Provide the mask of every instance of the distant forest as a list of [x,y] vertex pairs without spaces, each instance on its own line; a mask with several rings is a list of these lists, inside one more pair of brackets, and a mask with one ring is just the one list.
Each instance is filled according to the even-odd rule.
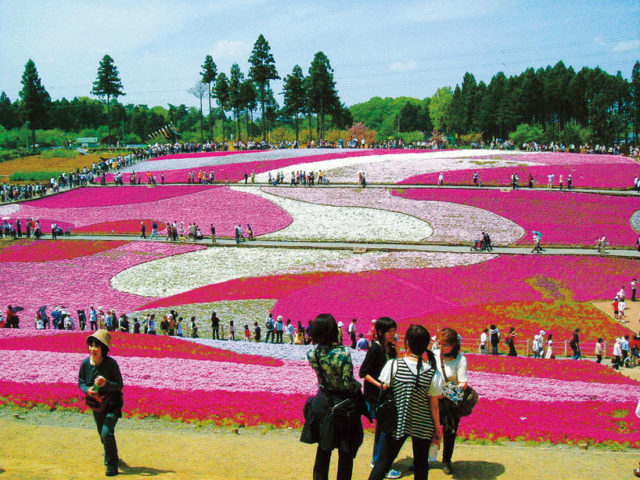
[[[393,138],[413,142],[430,138],[436,129],[458,144],[511,138],[516,144],[524,141],[559,142],[578,145],[588,143],[605,145],[637,143],[640,123],[640,61],[633,66],[630,80],[625,79],[619,71],[615,76],[598,68],[583,68],[577,72],[561,63],[536,70],[529,68],[518,75],[508,76],[501,72],[496,73],[488,84],[477,81],[472,73],[466,73],[458,86],[438,88],[432,97],[421,99],[407,97],[393,98],[372,97],[369,101],[347,107],[341,104],[329,61],[320,51],[306,77],[300,67],[285,78],[284,106],[278,105],[271,90],[260,93],[250,71],[246,81],[236,64],[229,78],[241,79],[234,98],[218,100],[217,84],[200,83],[205,89],[194,94],[200,101],[200,108],[182,105],[156,106],[125,104],[118,101],[118,95],[109,99],[109,110],[104,100],[84,96],[51,100],[33,67],[27,80],[33,82],[33,93],[42,103],[40,113],[29,110],[28,99],[21,91],[21,97],[11,100],[3,91],[0,95],[0,150],[24,148],[32,129],[35,142],[42,146],[67,145],[78,137],[97,137],[105,143],[138,144],[174,140],[161,131],[171,123],[183,142],[199,142],[209,139],[219,142],[234,139],[261,141],[264,134],[271,143],[295,140],[297,134],[301,143],[321,139],[335,142],[340,138],[348,141],[355,131],[367,130],[368,138],[380,142]],[[328,105],[321,99],[327,84],[330,107],[321,111],[317,105]],[[315,85],[309,79],[316,74],[326,85]],[[242,92],[249,92],[249,100],[243,102]],[[363,124],[350,132],[348,128],[358,123]],[[259,108],[262,97],[264,114]],[[206,108],[208,95],[210,108]]]

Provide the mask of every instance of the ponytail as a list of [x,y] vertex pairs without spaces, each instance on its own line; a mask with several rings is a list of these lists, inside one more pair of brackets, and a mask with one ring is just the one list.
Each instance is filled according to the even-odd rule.
[[427,329],[423,325],[412,324],[407,330],[405,337],[405,346],[414,354],[418,356],[416,381],[415,388],[419,388],[419,381],[423,362],[422,357],[423,354],[426,350],[429,357],[429,363],[433,365],[435,362],[435,358],[431,352],[427,349],[430,343],[430,335]]

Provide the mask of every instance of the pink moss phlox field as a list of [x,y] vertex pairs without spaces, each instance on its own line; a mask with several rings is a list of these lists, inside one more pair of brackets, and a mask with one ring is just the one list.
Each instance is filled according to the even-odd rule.
[[[445,185],[473,185],[473,173],[478,172],[480,182],[485,186],[511,185],[511,175],[517,173],[520,186],[527,186],[531,174],[534,179],[534,187],[542,187],[547,185],[549,173],[554,175],[553,185],[555,189],[559,189],[559,177],[563,176],[564,188],[567,188],[567,177],[571,175],[574,188],[632,188],[634,178],[640,175],[640,165],[634,162],[633,164],[590,164],[543,166],[528,166],[522,165],[510,167],[485,168],[448,171],[444,174]],[[399,182],[399,184],[437,184],[439,172],[435,172],[411,177]],[[522,160],[528,160],[527,156]]]
[[630,219],[634,212],[640,208],[640,198],[621,197],[579,193],[514,190],[504,191],[470,189],[411,189],[393,193],[401,197],[417,200],[434,200],[474,206],[485,209],[511,220],[525,229],[528,234],[517,243],[532,244],[531,232],[535,230],[542,232],[542,244],[586,245],[595,246],[596,237],[604,235],[609,243],[616,246],[632,246],[636,244],[637,234],[631,226]]
[[42,240],[28,240],[24,239],[7,246],[0,251],[0,263],[11,262],[44,262],[62,260],[66,260],[95,254],[123,246],[128,242],[122,241],[81,241],[67,240],[63,242],[54,242]]
[[638,382],[607,366],[589,361],[551,361],[522,357],[511,357],[487,355],[466,354],[469,369],[474,372],[486,372],[510,376],[514,375],[523,377],[553,379],[564,381],[580,381],[595,382],[603,384],[611,384],[640,386]]
[[380,189],[315,189],[275,187],[264,187],[263,191],[276,195],[312,203],[339,206],[359,206],[404,213],[428,222],[434,231],[427,241],[437,242],[466,243],[478,236],[480,231],[487,225],[492,225],[491,236],[494,245],[501,245],[513,243],[523,234],[523,230],[517,225],[509,220],[485,210],[448,202],[418,202],[402,198]]
[[[37,309],[43,305],[49,306],[49,313],[55,305],[63,306],[73,314],[78,309],[88,309],[91,304],[115,310],[119,313],[130,311],[154,299],[116,291],[111,288],[110,281],[113,276],[125,269],[148,261],[201,249],[206,247],[191,245],[179,245],[151,242],[130,242],[115,248],[91,255],[64,260],[50,261],[45,264],[33,262],[4,262],[0,271],[0,296],[6,304],[25,307],[20,314],[22,328],[34,328],[34,322]],[[59,241],[59,248],[65,248],[66,241]]]
[[169,199],[208,190],[213,187],[202,185],[172,185],[159,187],[139,186],[124,186],[104,188],[96,187],[88,187],[75,189],[64,193],[26,202],[21,205],[43,208],[50,208],[54,209],[61,208],[104,207],[112,206],[137,204]]
[[584,441],[604,445],[617,443],[640,449],[640,432],[637,419],[634,414],[636,402],[572,402],[570,386],[567,391],[566,400],[542,404],[536,401],[505,399],[489,401],[481,398],[474,410],[473,414],[461,420],[458,435],[470,439],[529,441],[557,444],[576,444]]
[[[175,337],[160,335],[137,335],[118,332],[111,332],[112,344],[110,355],[121,357],[168,358],[227,362],[251,365],[278,366],[284,365],[281,360],[253,355],[239,354],[231,351],[219,349],[196,343],[186,342]],[[61,331],[56,335],[49,334],[54,330],[47,331],[43,336],[42,331],[29,330],[30,336],[4,336],[4,331],[0,337],[0,350],[24,350],[65,353],[79,353],[86,354],[87,350],[86,338],[92,331],[76,332],[69,332]]]
[[[87,203],[98,203],[100,191],[114,198],[120,195],[128,195],[134,200],[138,194],[146,200],[141,203],[133,202],[132,208],[122,208],[128,203],[123,200],[117,205],[108,200],[105,206],[95,205],[75,208],[73,203],[54,208],[44,207],[36,207],[30,204],[23,204],[17,213],[12,214],[12,217],[39,217],[43,216],[63,220],[84,231],[91,225],[99,225],[93,231],[108,228],[118,233],[133,233],[139,231],[139,221],[147,219],[164,222],[184,222],[185,232],[189,223],[196,222],[205,234],[209,234],[209,225],[214,224],[219,236],[233,236],[235,223],[251,224],[255,235],[260,235],[283,229],[291,223],[292,217],[284,210],[268,200],[252,194],[218,186],[158,186],[149,191],[169,189],[171,194],[168,198],[152,199],[153,195],[146,193],[147,189],[139,187],[112,187],[105,189],[89,189],[92,199]],[[151,232],[151,223],[146,225],[149,235]],[[130,220],[134,223],[110,223]],[[138,222],[138,228],[132,231],[136,221]],[[115,230],[121,226],[123,231]],[[95,197],[94,190],[99,193]]]
[[[568,291],[558,296],[579,302],[610,298],[624,285],[637,275],[637,264],[634,260],[594,257],[551,256],[545,257],[523,256],[504,256],[474,265],[436,269],[387,270],[336,275],[327,274],[323,280],[280,297],[273,310],[274,315],[306,319],[320,312],[329,312],[346,324],[353,318],[366,319],[390,316],[398,322],[402,331],[414,319],[438,314],[451,309],[514,301],[537,302],[553,301],[558,285]],[[584,326],[582,337],[584,341],[595,341],[601,334],[594,326]],[[365,333],[368,327],[367,322],[359,322],[358,329]],[[451,325],[427,324],[430,330]],[[216,287],[224,292],[225,283]],[[473,337],[477,336],[481,330],[474,330]],[[480,318],[477,327],[483,324]]]
[[[194,173],[196,177],[199,171],[207,173],[213,172],[215,182],[235,182],[243,180],[245,172],[250,175],[253,171],[257,174],[273,170],[277,170],[305,163],[315,163],[333,159],[370,156],[386,154],[396,154],[400,155],[408,153],[427,152],[432,150],[411,150],[359,149],[357,150],[341,150],[330,153],[284,158],[273,160],[261,160],[219,165],[177,169],[164,171],[166,183],[186,183],[190,173]],[[191,157],[195,154],[188,154],[180,159],[207,157],[211,155],[201,155],[197,157]],[[143,182],[147,181],[146,172],[141,172]],[[159,182],[161,171],[153,172]],[[113,174],[107,175],[107,181],[113,181]],[[129,179],[129,174],[124,174],[125,181]]]
[[168,160],[174,159],[197,158],[220,157],[239,154],[243,154],[256,153],[261,151],[259,150],[239,150],[237,151],[227,151],[205,152],[186,153],[172,154],[160,156],[149,159],[149,161]]
[[[640,434],[634,414],[635,402],[621,402],[607,403],[594,401],[586,402],[557,401],[542,404],[536,401],[506,399],[492,400],[481,398],[472,415],[463,419],[460,424],[459,435],[468,439],[528,441],[557,444],[574,444],[584,441],[601,444],[620,444],[640,448]],[[124,386],[124,414],[128,417],[142,418],[151,416],[186,421],[209,421],[218,425],[238,424],[248,426],[264,424],[298,427],[303,423],[302,409],[308,395],[300,394],[291,395],[262,392],[245,392],[240,395],[226,391],[184,391]],[[43,384],[0,381],[0,404],[10,404],[28,408],[38,405],[53,409],[88,410],[76,384]]]
[[[103,222],[79,227],[74,230],[74,233],[105,234],[111,234],[115,233],[120,234],[141,234],[141,223],[145,224],[147,237],[151,236],[151,227],[155,219],[133,219]],[[161,232],[166,231],[166,223],[159,221],[155,221],[158,225],[158,231]]]

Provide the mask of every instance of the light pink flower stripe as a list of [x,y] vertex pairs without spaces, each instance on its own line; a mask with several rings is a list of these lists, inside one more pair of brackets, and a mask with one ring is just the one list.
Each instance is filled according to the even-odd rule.
[[508,219],[487,210],[462,204],[439,201],[415,201],[392,195],[388,191],[377,189],[332,189],[273,187],[264,187],[263,191],[276,195],[297,200],[318,204],[337,206],[359,206],[403,213],[414,216],[427,222],[432,226],[434,233],[428,238],[428,242],[470,243],[472,239],[479,238],[481,232],[490,227],[493,244],[512,244],[524,235],[524,231],[520,226]]

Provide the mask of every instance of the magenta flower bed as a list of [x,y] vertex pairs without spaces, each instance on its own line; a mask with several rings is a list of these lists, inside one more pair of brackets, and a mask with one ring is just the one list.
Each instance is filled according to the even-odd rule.
[[[75,315],[76,309],[87,309],[91,304],[115,309],[118,314],[136,309],[140,305],[148,302],[153,299],[116,291],[110,287],[110,281],[113,276],[125,269],[141,263],[177,254],[198,250],[206,247],[191,245],[176,245],[157,242],[130,242],[112,249],[91,255],[63,260],[50,260],[45,264],[34,262],[6,262],[1,264],[0,273],[0,297],[4,303],[26,308],[20,315],[22,328],[34,328],[35,313],[41,305],[48,305],[51,310],[56,304],[64,307]],[[66,241],[56,243],[61,249],[65,249]],[[41,261],[46,260],[40,256]]]
[[[184,222],[185,233],[190,222],[197,222],[205,235],[209,235],[209,225],[213,223],[219,236],[233,236],[235,224],[240,223],[244,226],[251,224],[255,235],[270,233],[284,228],[291,223],[292,218],[286,211],[269,201],[258,196],[219,186],[195,186],[165,186],[149,189],[138,187],[114,187],[98,189],[85,189],[90,198],[86,203],[93,206],[76,207],[72,196],[66,204],[62,196],[56,201],[57,207],[39,207],[31,203],[23,204],[18,212],[12,214],[11,218],[40,217],[55,218],[72,225],[72,228],[96,232],[139,233],[141,221],[147,220],[147,233],[151,234],[151,219],[160,222]],[[105,195],[105,205],[99,205],[100,193]],[[127,201],[117,199],[127,196]],[[143,202],[136,201],[139,195]],[[166,196],[161,192],[168,189]],[[130,204],[131,208],[122,208]]]
[[542,244],[582,245],[595,246],[596,238],[605,235],[610,245],[625,246],[635,246],[638,235],[633,229],[630,223],[631,215],[640,208],[640,198],[619,197],[579,193],[513,190],[505,191],[470,189],[411,189],[393,193],[394,195],[415,200],[427,201],[434,200],[474,206],[485,209],[514,221],[529,233],[517,243],[532,244],[531,232],[535,230],[542,232]]
[[[505,399],[493,400],[481,399],[472,415],[461,421],[459,435],[468,439],[530,441],[573,444],[584,441],[601,444],[620,444],[640,448],[640,434],[634,414],[635,402],[579,402],[563,401],[541,404],[535,401]],[[125,386],[124,395],[125,400],[124,415],[142,418],[150,416],[188,421],[209,421],[219,425],[240,424],[246,426],[270,424],[280,427],[300,427],[303,422],[302,409],[308,395],[290,395],[261,392],[244,392],[240,394],[224,391],[183,391]],[[31,408],[37,405],[52,409],[63,409],[87,410],[78,387],[70,384],[54,384],[46,385],[0,381],[0,404],[10,404]]]
[[[444,180],[446,185],[473,185],[473,175],[476,171],[483,185],[494,186],[502,186],[511,185],[511,175],[517,172],[520,186],[527,186],[531,174],[534,179],[534,187],[546,187],[549,174],[554,174],[553,186],[559,189],[559,176],[563,176],[564,188],[567,188],[567,178],[571,173],[574,188],[632,188],[635,176],[640,176],[640,165],[634,162],[619,164],[587,164],[543,166],[527,166],[488,168],[448,171],[444,172]],[[437,184],[439,172],[435,172],[411,177],[399,182],[399,184]],[[523,160],[527,160],[526,156]]]
[[[147,237],[151,236],[151,228],[154,220],[150,219],[129,219],[127,220],[123,220],[108,222],[103,222],[79,227],[75,229],[75,233],[106,234],[111,234],[115,233],[120,234],[141,234],[141,222],[145,223]],[[166,223],[158,221],[155,222],[158,224],[158,231],[161,232],[166,231]]]
[[564,382],[580,381],[597,382],[601,384],[611,384],[640,386],[638,382],[607,366],[588,361],[542,361],[538,359],[519,357],[509,357],[488,355],[466,354],[469,369],[475,372],[486,372],[503,375],[512,375],[524,378],[539,378],[560,380]]
[[[238,354],[227,350],[223,350],[195,343],[187,342],[176,337],[160,335],[138,335],[116,332],[112,332],[112,347],[109,355],[121,357],[167,358],[179,359],[202,360],[237,363],[249,365],[278,366],[284,365],[281,360],[253,355]],[[71,353],[87,353],[86,337],[93,332],[62,332],[57,335],[43,335],[38,331],[32,331],[32,336],[0,336],[0,350],[25,350],[46,352]]]
[[0,263],[11,262],[44,262],[71,259],[95,254],[119,247],[127,243],[123,241],[77,241],[69,240],[62,242],[55,242],[40,240],[28,240],[20,240],[0,250]]
[[102,188],[96,187],[79,188],[61,194],[23,203],[23,206],[54,209],[63,208],[102,207],[137,204],[159,201],[196,193],[212,188],[204,185],[192,185],[184,186],[174,185],[151,188],[147,186],[129,186]]
[[[508,302],[545,302],[560,301],[585,302],[610,298],[619,288],[637,275],[637,261],[613,258],[557,256],[550,257],[504,256],[480,264],[438,269],[389,270],[354,273],[322,273],[302,275],[287,275],[237,280],[211,285],[173,296],[153,301],[139,308],[159,308],[179,305],[238,299],[265,298],[278,299],[273,312],[305,323],[321,312],[329,312],[346,324],[353,318],[359,318],[358,332],[367,333],[372,318],[390,316],[399,322],[402,332],[413,320],[425,323],[430,330],[452,325],[460,327],[463,337],[476,336],[487,326],[487,314],[470,315],[471,321],[461,324],[461,318],[466,311],[477,307]],[[596,323],[590,317],[566,315],[558,318],[555,334],[557,340],[564,341],[575,326],[581,326],[583,341],[594,341],[605,333],[607,342],[625,332],[625,328],[611,320],[609,325],[601,316]],[[531,320],[517,327],[522,338],[529,338],[542,327],[534,315]],[[504,328],[512,325],[508,311],[499,327]]]

